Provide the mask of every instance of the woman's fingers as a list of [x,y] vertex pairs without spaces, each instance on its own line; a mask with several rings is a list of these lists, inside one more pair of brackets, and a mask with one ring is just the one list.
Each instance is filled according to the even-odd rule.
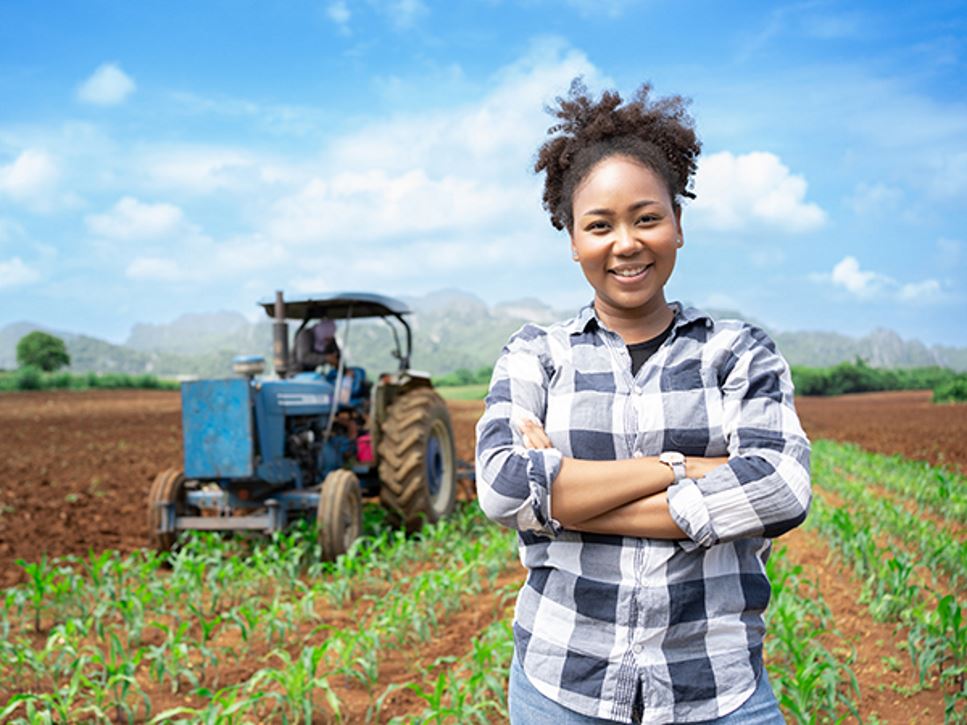
[[541,426],[537,422],[530,420],[525,420],[520,425],[520,430],[524,444],[527,448],[534,449],[542,449],[551,448],[552,444]]

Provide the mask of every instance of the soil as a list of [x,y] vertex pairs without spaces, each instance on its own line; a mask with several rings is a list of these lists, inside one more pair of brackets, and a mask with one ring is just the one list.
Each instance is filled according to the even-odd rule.
[[886,454],[900,454],[906,457],[958,469],[967,474],[967,404],[932,404],[930,391],[901,391],[854,394],[832,397],[800,397],[796,399],[796,408],[802,423],[810,438],[853,442],[868,450]]
[[[0,588],[23,581],[16,559],[36,560],[43,556],[80,555],[109,548],[127,552],[146,543],[146,499],[151,482],[160,470],[178,465],[181,457],[180,395],[166,391],[64,391],[0,394]],[[895,453],[967,471],[967,405],[932,405],[929,392],[890,392],[826,398],[797,398],[797,409],[809,438],[850,441],[877,452]],[[857,604],[858,584],[830,563],[828,549],[817,535],[799,530],[783,539],[806,576],[817,580],[845,640],[856,647],[858,658],[854,666],[863,693],[862,714],[876,713],[882,722],[935,722],[938,712],[942,719],[942,697],[936,690],[916,691],[904,654],[895,648],[905,635],[873,622],[865,608]],[[450,401],[458,459],[473,460],[474,427],[484,405],[476,401]],[[461,617],[459,641],[467,641],[463,629],[487,623]]]

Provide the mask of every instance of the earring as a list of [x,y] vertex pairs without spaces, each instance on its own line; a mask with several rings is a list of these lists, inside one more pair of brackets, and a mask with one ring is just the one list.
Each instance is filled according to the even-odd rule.
[[676,243],[678,247],[682,247],[684,243],[683,237],[679,236],[676,241]]
[[579,259],[579,257],[577,253],[576,252],[572,252],[572,260],[574,261],[578,261]]

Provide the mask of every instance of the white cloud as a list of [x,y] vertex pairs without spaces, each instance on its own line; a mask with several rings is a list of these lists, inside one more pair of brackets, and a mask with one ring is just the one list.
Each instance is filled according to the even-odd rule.
[[851,293],[860,298],[869,298],[874,296],[883,289],[883,287],[894,282],[890,279],[875,272],[861,270],[857,259],[851,256],[847,256],[834,266],[831,275],[831,280],[834,284],[844,288]]
[[826,219],[826,213],[816,204],[805,200],[807,183],[802,176],[792,174],[775,154],[760,151],[736,156],[726,150],[709,156],[700,161],[695,180],[696,200],[687,207],[687,222],[702,228],[723,231],[745,230],[759,225],[791,233],[811,231],[823,225]]
[[156,149],[143,160],[149,180],[159,187],[193,193],[210,193],[222,190],[239,188],[245,179],[258,173],[254,160],[249,153],[230,148],[196,147]]
[[[542,107],[567,88],[572,78],[583,74],[591,85],[601,77],[585,56],[552,39],[538,42],[527,56],[499,72],[492,81],[490,93],[474,104],[404,115],[367,125],[354,132],[332,139],[323,159],[323,166],[295,192],[274,202],[264,228],[267,235],[287,243],[357,243],[361,240],[383,240],[407,244],[423,237],[446,238],[456,243],[473,235],[480,250],[482,239],[490,239],[505,229],[531,229],[531,238],[520,242],[528,246],[539,245],[550,227],[539,205],[541,180],[528,172],[532,156],[552,121]],[[463,260],[464,269],[473,269],[474,259],[470,255]]]
[[0,289],[28,284],[39,279],[40,275],[36,270],[24,263],[20,257],[14,257],[8,260],[0,260]]
[[917,283],[908,283],[901,286],[899,291],[898,296],[901,301],[922,303],[937,300],[942,294],[941,284],[935,279],[930,278]]
[[122,103],[136,88],[135,82],[115,63],[105,63],[98,67],[77,89],[77,98],[83,102],[103,106],[116,105]]
[[492,181],[450,176],[431,178],[424,169],[415,169],[391,176],[382,171],[351,172],[339,174],[328,180],[313,179],[297,194],[281,200],[274,207],[275,215],[268,228],[273,237],[291,242],[305,242],[383,239],[389,240],[439,232],[452,232],[462,229],[478,229],[492,224],[503,214],[526,215],[533,205],[533,200],[522,200],[516,188],[505,188]]
[[901,283],[889,276],[874,271],[861,269],[858,259],[852,256],[846,256],[832,268],[831,273],[820,273],[809,275],[812,281],[820,283],[830,283],[845,290],[858,299],[865,301],[891,299],[901,302],[922,304],[943,301],[944,293],[941,283],[937,280],[930,278],[915,282]]
[[165,203],[145,203],[127,195],[121,199],[107,213],[87,215],[86,222],[88,229],[94,234],[114,239],[130,240],[139,239],[152,239],[166,236],[178,232],[184,221],[183,212],[176,206]]
[[328,18],[342,28],[346,28],[351,18],[351,13],[345,0],[335,0],[334,2],[330,2],[326,9],[326,14]]
[[44,150],[29,148],[23,151],[10,163],[0,167],[0,191],[17,201],[35,205],[45,206],[49,203],[51,194],[60,176],[58,165],[54,158]]

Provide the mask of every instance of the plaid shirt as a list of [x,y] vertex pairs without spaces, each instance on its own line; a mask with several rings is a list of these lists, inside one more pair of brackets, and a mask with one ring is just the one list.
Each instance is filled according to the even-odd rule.
[[[495,367],[484,414],[477,427],[477,483],[480,505],[490,518],[519,532],[520,556],[529,573],[517,599],[514,627],[517,656],[532,684],[546,696],[581,714],[632,723],[634,706],[645,723],[684,722],[712,719],[735,711],[752,693],[762,669],[763,614],[771,595],[765,567],[770,541],[804,521],[810,503],[809,444],[796,415],[789,367],[763,331],[736,320],[713,321],[709,316],[674,302],[675,321],[670,336],[633,378],[626,344],[586,307],[572,320],[545,327],[527,325],[511,337]],[[729,456],[729,462],[700,479],[684,479],[667,489],[670,515],[689,538],[680,542],[564,530],[552,516],[553,483],[564,456],[599,461],[654,455],[671,450],[694,456]],[[543,450],[525,449],[515,422],[528,418],[539,420],[555,448]]]

